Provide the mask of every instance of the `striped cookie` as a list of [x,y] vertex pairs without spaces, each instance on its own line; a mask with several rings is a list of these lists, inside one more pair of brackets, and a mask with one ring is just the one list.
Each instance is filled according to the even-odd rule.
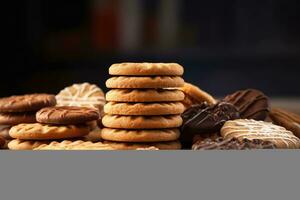
[[74,84],[71,86],[67,87],[59,92],[56,96],[57,104],[59,106],[69,106],[88,107],[97,108],[101,112],[105,103],[105,99],[103,91],[97,86],[93,84],[86,83],[83,83],[79,84]]
[[243,119],[238,119],[240,120],[227,121],[221,130],[221,134],[225,139],[232,138],[236,138],[240,140],[247,139],[251,140],[256,139],[264,140],[265,141],[269,141],[276,145],[277,148],[288,149],[295,149],[300,148],[300,139],[298,138],[291,132],[282,127],[273,124],[268,122],[251,120]]

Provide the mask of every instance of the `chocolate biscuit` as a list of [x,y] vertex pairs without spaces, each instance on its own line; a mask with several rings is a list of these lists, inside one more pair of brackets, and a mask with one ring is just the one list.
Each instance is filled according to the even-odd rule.
[[25,95],[21,95],[8,97],[2,98],[0,100],[0,112],[25,112],[36,111],[44,107],[53,106],[56,104],[55,96],[54,95],[46,94],[29,94]]
[[241,118],[245,119],[264,120],[265,120],[269,112],[269,101],[267,96],[260,91],[258,90],[252,89],[248,89],[246,90],[242,90],[230,95],[226,96],[223,100],[223,101],[228,102],[236,106],[238,109],[240,113]]
[[50,107],[44,108],[37,112],[36,117],[38,122],[42,123],[51,124],[81,124],[90,121],[96,120],[99,118],[99,114],[98,110],[91,108],[84,107],[66,106],[60,106],[58,107]]

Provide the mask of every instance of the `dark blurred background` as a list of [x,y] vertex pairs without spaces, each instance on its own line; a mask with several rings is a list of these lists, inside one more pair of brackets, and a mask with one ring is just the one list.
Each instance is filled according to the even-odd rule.
[[56,93],[63,88],[71,84],[86,81],[97,84],[106,90],[104,84],[108,76],[108,67],[113,63],[126,61],[175,62],[181,63],[186,68],[185,80],[196,84],[214,95],[221,96],[239,89],[252,87],[260,89],[272,97],[300,97],[299,81],[300,67],[300,3],[296,0],[191,0],[95,0],[67,1],[49,0],[28,0],[24,1],[5,1],[2,6],[5,13],[2,31],[4,35],[2,39],[3,58],[0,96],[25,93],[40,92]]

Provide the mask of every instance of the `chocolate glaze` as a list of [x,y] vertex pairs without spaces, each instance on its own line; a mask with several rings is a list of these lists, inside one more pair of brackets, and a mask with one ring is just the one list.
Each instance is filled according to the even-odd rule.
[[244,139],[240,141],[236,138],[224,139],[221,137],[218,138],[214,140],[210,139],[207,139],[203,141],[197,141],[197,142],[193,144],[192,149],[195,150],[240,150],[259,149],[275,149],[276,147],[272,142],[256,139],[252,140]]
[[261,91],[253,89],[246,89],[248,90],[244,90],[238,91],[233,94],[226,96],[223,100],[223,101],[228,102],[236,106],[238,109],[240,113],[241,118],[246,119],[265,120],[269,112],[269,102],[268,97],[264,95]]
[[187,110],[182,114],[183,122],[181,129],[181,139],[182,143],[186,144],[186,143],[190,144],[195,134],[211,134],[219,131],[226,121],[231,120],[237,119],[240,117],[237,108],[233,105],[229,103],[225,102],[220,102],[216,104],[211,106],[206,103],[201,103],[203,104],[193,106]]

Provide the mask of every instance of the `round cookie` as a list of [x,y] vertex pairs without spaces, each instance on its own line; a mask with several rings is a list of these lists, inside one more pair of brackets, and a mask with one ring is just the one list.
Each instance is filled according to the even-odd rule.
[[185,95],[185,99],[182,101],[186,108],[186,109],[192,106],[193,105],[200,104],[205,102],[210,105],[216,104],[217,102],[211,95],[194,85],[189,83],[185,83],[184,86],[179,88]]
[[179,102],[161,103],[124,103],[108,102],[104,107],[104,112],[111,115],[142,115],[146,116],[153,115],[172,115],[179,114],[183,113],[184,109],[184,108],[183,104]]
[[102,142],[92,143],[93,142],[79,140],[75,141],[71,141],[65,140],[66,141],[58,142],[54,141],[47,145],[45,144],[38,147],[33,150],[116,150],[110,146],[111,145],[100,143]]
[[176,63],[120,63],[116,64],[113,64],[109,69],[109,74],[112,75],[123,76],[121,75],[130,76],[151,76],[155,75],[166,76],[182,76],[184,72],[184,70],[182,66]]
[[273,124],[268,122],[259,121],[243,119],[238,120],[227,121],[221,130],[221,134],[225,139],[232,138],[236,138],[240,140],[247,139],[251,140],[256,139],[264,140],[265,141],[269,141],[276,145],[277,148],[288,149],[295,149],[300,148],[300,139],[298,138],[291,132],[282,127]]
[[155,116],[132,116],[110,115],[105,115],[102,120],[102,122],[104,126],[109,128],[124,129],[156,129],[171,128],[175,128],[180,127],[182,123],[182,119],[180,115]]
[[16,125],[22,123],[35,123],[36,121],[35,113],[0,113],[0,125]]
[[300,115],[286,111],[282,109],[277,108],[273,108],[275,109],[272,109],[269,115],[269,116],[275,124],[285,127],[288,130],[292,131],[296,137],[300,138]]
[[62,90],[56,95],[57,105],[60,106],[69,106],[88,107],[97,108],[101,112],[105,103],[105,96],[103,91],[97,86],[93,84],[86,83],[83,83],[79,84],[74,84]]
[[106,93],[106,97],[107,101],[118,102],[171,102],[182,101],[184,98],[184,94],[182,91],[173,89],[113,89]]
[[132,77],[121,76],[117,77],[113,77],[107,80],[106,83],[107,88],[128,89],[135,89],[133,88],[142,89],[147,89],[154,88],[152,89],[161,88],[174,88],[183,86],[184,82],[184,81],[181,77],[177,76],[165,76],[145,77]]
[[150,130],[130,130],[116,129],[104,128],[102,131],[102,139],[111,141],[122,142],[159,142],[170,141],[174,141],[178,139],[180,135],[180,133],[178,129],[170,129]]
[[181,149],[181,145],[179,141],[164,142],[148,143],[129,143],[119,142],[105,141],[102,143],[112,146],[114,149],[119,150],[132,150],[147,149],[153,147],[154,147],[160,150],[176,150]]
[[78,126],[72,125],[60,126],[48,125],[37,123],[34,123],[30,124],[21,124],[14,126],[10,129],[9,133],[12,138],[24,140],[45,140],[64,139],[82,137],[88,134],[89,130],[87,126]]
[[261,91],[253,89],[249,89],[245,90],[242,90],[238,91],[233,94],[226,96],[223,100],[223,101],[228,102],[232,104],[237,107],[240,113],[241,118],[245,119],[264,120],[265,120],[268,115],[269,111],[269,102],[268,97],[261,92]]
[[0,98],[0,112],[25,112],[36,111],[44,107],[53,106],[56,104],[56,100],[54,95],[46,94],[28,94],[26,95],[22,95]]
[[8,144],[8,148],[11,150],[33,150],[35,148],[39,147],[39,146],[44,144],[48,144],[52,141],[35,141],[25,140],[13,139],[15,140],[11,140]]
[[58,107],[50,107],[44,108],[37,112],[36,115],[37,121],[41,123],[54,124],[81,124],[90,121],[97,120],[99,117],[99,111],[93,108],[82,107],[68,106],[60,106]]

